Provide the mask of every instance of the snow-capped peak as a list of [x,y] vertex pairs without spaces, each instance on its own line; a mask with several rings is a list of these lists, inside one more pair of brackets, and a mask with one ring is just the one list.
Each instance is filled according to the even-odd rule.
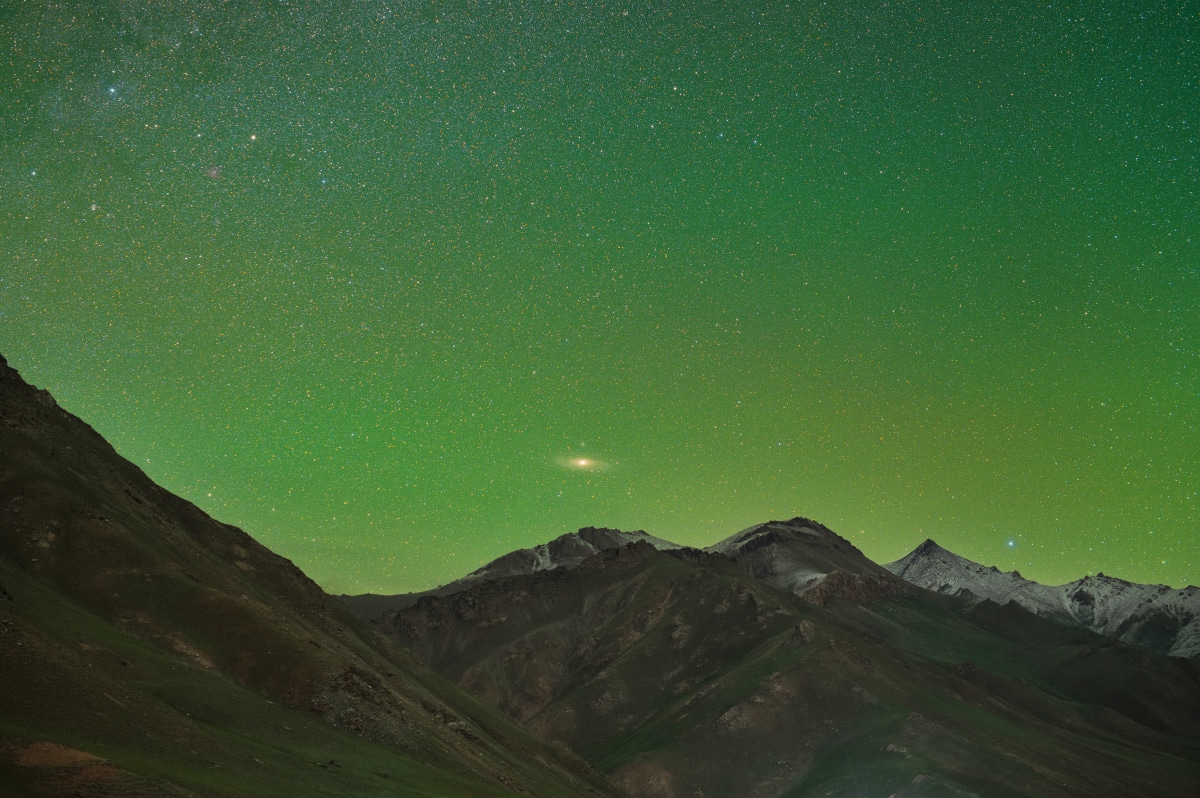
[[707,552],[727,555],[753,548],[754,542],[774,533],[779,533],[820,538],[827,535],[837,537],[835,533],[817,522],[804,518],[796,517],[786,521],[770,521],[751,526],[705,549]]
[[1018,571],[1006,572],[968,560],[926,540],[908,555],[883,567],[909,582],[938,593],[959,596],[973,603],[986,599],[1002,605],[1012,601],[1036,614],[1177,656],[1189,658],[1200,658],[1200,590],[1194,587],[1174,589],[1167,586],[1138,584],[1099,573],[1064,585],[1048,586],[1023,578]]

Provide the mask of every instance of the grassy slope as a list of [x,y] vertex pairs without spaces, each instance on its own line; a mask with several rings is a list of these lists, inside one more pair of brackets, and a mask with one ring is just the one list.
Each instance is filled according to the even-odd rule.
[[[0,361],[0,786],[5,792],[129,795],[512,795],[514,790],[550,797],[613,793],[582,762],[553,749],[499,713],[414,662],[413,658],[357,620],[284,559],[156,486],[82,423],[25,384]],[[104,766],[28,766],[30,743],[50,740],[108,760]]]
[[[448,795],[512,794],[475,779],[457,777],[385,746],[367,742],[335,728],[310,713],[288,707],[234,681],[104,623],[4,562],[0,579],[13,599],[4,606],[4,646],[12,653],[0,659],[0,681],[6,693],[0,731],[9,747],[50,739],[99,756],[131,774],[127,787],[171,784],[200,795]],[[9,763],[0,777],[32,787],[51,773],[23,772]]]

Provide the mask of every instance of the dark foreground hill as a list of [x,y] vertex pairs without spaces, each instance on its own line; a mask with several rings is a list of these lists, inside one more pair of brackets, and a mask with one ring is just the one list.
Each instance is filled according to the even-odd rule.
[[[375,623],[430,666],[545,737],[574,750],[637,796],[1130,796],[1195,796],[1200,785],[1200,672],[1197,665],[1034,616],[1015,605],[971,604],[911,586],[862,556],[854,547],[820,524],[800,518],[755,526],[706,551],[666,546],[608,530],[609,545],[583,560],[568,558],[557,568],[480,570],[501,576],[468,580],[453,590],[392,602]],[[560,538],[555,548],[572,552],[580,547]],[[357,606],[375,612],[384,605],[375,600]]]
[[360,622],[289,562],[156,485],[81,421],[57,407],[51,396],[28,385],[0,357],[0,794],[7,796],[556,796],[617,795],[587,764],[545,744],[500,713],[415,662],[412,656]]

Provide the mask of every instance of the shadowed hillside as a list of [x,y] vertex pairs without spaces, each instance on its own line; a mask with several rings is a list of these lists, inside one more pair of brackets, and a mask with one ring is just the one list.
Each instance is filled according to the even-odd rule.
[[851,545],[815,522],[796,519],[759,525],[707,550],[669,549],[635,541],[563,567],[469,583],[456,592],[426,595],[380,617],[377,625],[435,669],[551,740],[568,745],[637,796],[1050,796],[1189,796],[1200,782],[1200,670],[1193,664],[1037,618],[1015,606],[971,605],[912,587],[862,556]]
[[3,795],[207,796],[308,795],[371,796],[616,795],[583,761],[549,747],[502,715],[416,663],[408,653],[370,630],[287,560],[154,484],[83,422],[61,409],[47,393],[30,387],[0,357],[0,784]]

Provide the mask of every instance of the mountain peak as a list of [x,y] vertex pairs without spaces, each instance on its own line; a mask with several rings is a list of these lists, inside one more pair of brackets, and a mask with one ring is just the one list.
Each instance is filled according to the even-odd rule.
[[922,554],[930,554],[938,552],[947,552],[947,550],[942,547],[931,538],[927,538],[924,542],[919,545],[913,552],[913,554],[919,553]]
[[629,532],[611,528],[590,526],[581,528],[576,533],[568,533],[548,542],[510,552],[482,566],[475,571],[434,591],[439,594],[453,593],[481,580],[485,581],[561,568],[572,568],[600,552],[628,547],[638,543],[644,543],[658,550],[671,550],[685,548],[680,545],[654,536],[641,530]]
[[749,527],[707,548],[706,552],[726,556],[755,577],[798,594],[807,591],[835,570],[851,574],[882,573],[881,567],[872,562],[847,540],[820,523],[807,518],[797,516],[785,521],[773,520]]
[[988,600],[1002,606],[1013,602],[1034,613],[1069,625],[1078,626],[1177,656],[1191,658],[1200,656],[1200,597],[1186,590],[1175,590],[1162,585],[1143,585],[1098,573],[1065,585],[1048,586],[1023,578],[1019,571],[1005,572],[993,566],[984,566],[946,550],[929,538],[904,557],[883,567],[908,582],[939,593],[961,597],[972,603]]
[[923,585],[923,576],[933,570],[940,570],[945,568],[960,569],[970,564],[983,570],[983,566],[979,566],[942,547],[929,537],[927,539],[902,558],[891,563],[884,564],[883,568],[908,581]]
[[772,520],[748,527],[721,541],[707,548],[706,551],[730,555],[736,552],[747,553],[761,547],[785,538],[797,539],[828,538],[849,543],[821,523],[799,516],[788,520]]

